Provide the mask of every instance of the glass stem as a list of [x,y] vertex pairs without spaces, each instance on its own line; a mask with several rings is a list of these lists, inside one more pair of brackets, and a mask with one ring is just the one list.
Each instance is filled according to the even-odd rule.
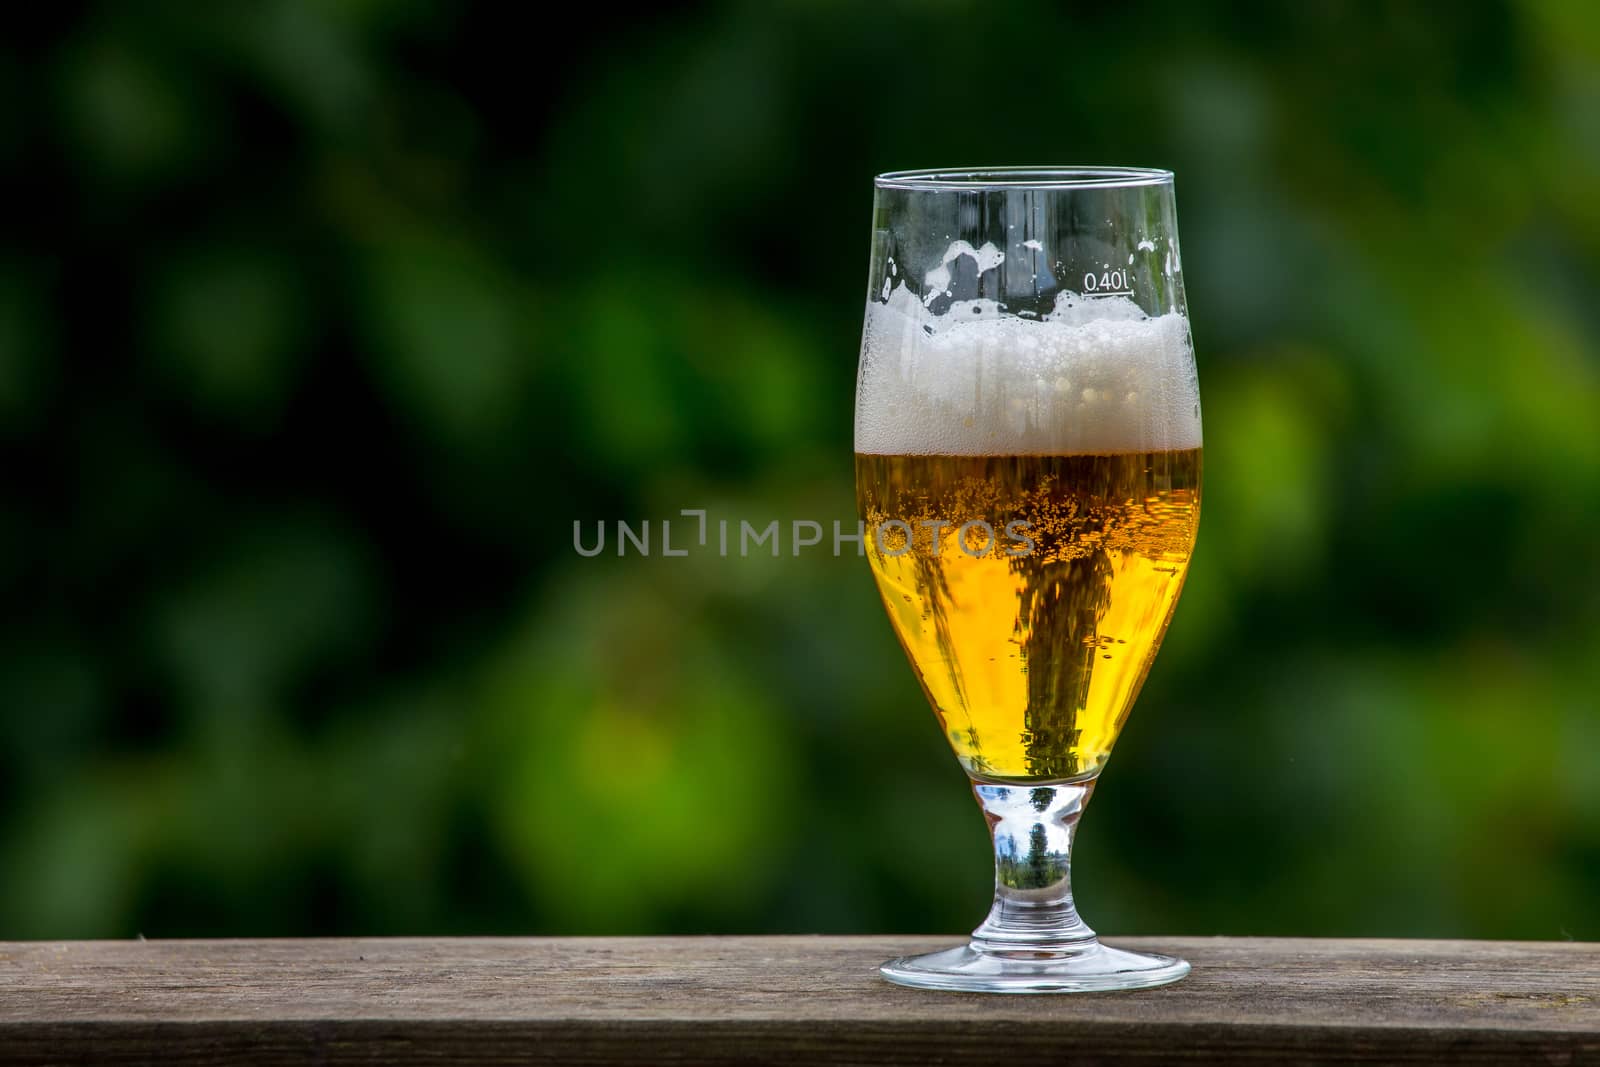
[[1073,899],[1070,876],[1071,849],[1078,820],[1092,793],[1094,780],[1068,784],[1039,786],[1000,785],[974,782],[974,792],[990,826],[996,861],[996,886],[993,906],[986,920],[973,932],[972,949],[981,953],[1036,959],[1074,956],[1096,949],[1096,934],[1079,917]]

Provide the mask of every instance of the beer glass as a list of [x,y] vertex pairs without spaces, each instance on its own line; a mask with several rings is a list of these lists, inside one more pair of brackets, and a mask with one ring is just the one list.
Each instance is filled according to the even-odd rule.
[[1073,833],[1171,619],[1195,542],[1200,500],[1201,424],[1197,381],[1187,320],[1170,171],[1099,167],[898,172],[876,178],[870,270],[855,411],[856,483],[871,568],[892,625],[990,824],[997,883],[992,911],[964,946],[884,963],[881,974],[900,984],[954,990],[1034,992],[1136,989],[1173,982],[1189,972],[1186,961],[1103,946],[1075,910],[1069,879]]

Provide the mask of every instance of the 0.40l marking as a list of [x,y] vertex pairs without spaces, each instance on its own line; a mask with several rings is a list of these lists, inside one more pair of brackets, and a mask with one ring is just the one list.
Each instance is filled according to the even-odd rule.
[[1132,295],[1131,283],[1126,270],[1120,268],[1103,271],[1097,274],[1091,271],[1083,275],[1083,293],[1090,294],[1111,296],[1114,295]]

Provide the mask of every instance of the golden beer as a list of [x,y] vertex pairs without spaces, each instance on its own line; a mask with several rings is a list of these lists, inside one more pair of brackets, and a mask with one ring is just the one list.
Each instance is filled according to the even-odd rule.
[[1101,770],[1145,678],[1178,599],[1196,537],[1200,497],[1201,449],[1067,455],[855,455],[858,504],[868,530],[867,555],[890,619],[958,757],[970,775],[980,780],[1057,782],[1091,777]]
[[856,395],[854,441],[858,504],[867,531],[863,545],[888,615],[983,811],[995,852],[995,898],[989,914],[962,946],[888,961],[879,970],[891,982],[929,989],[1045,993],[1147,988],[1178,980],[1190,971],[1182,959],[1103,946],[1077,912],[1071,891],[1072,843],[1079,820],[1154,659],[1185,579],[1198,527],[1203,443],[1199,385],[1185,305],[1169,172],[1137,168],[1001,168],[904,173],[879,176]]

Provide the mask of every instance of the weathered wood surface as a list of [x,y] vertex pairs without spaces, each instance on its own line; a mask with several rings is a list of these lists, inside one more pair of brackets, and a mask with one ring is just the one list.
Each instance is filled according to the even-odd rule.
[[1111,939],[1129,947],[1176,951],[1194,963],[1193,975],[1175,986],[1150,991],[1088,995],[1000,996],[913,991],[883,983],[874,969],[884,958],[954,943],[954,938],[778,937],[621,939],[425,939],[0,943],[0,1063],[534,1063],[824,1063],[829,1064],[1522,1062],[1600,1065],[1600,944],[1216,938]]

